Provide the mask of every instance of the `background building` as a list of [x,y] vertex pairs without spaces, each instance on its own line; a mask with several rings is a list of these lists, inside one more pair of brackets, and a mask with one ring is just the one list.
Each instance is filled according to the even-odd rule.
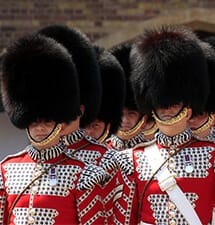
[[[25,34],[33,32],[45,26],[53,24],[63,24],[68,26],[75,27],[86,33],[91,40],[104,47],[109,48],[122,42],[126,42],[131,41],[141,34],[144,29],[150,27],[155,27],[164,24],[181,24],[191,27],[200,37],[215,34],[215,0],[59,0],[0,0],[0,51],[7,47],[11,42]],[[13,127],[4,112],[0,103],[0,160],[6,155],[16,152],[25,146],[28,142],[24,131]]]

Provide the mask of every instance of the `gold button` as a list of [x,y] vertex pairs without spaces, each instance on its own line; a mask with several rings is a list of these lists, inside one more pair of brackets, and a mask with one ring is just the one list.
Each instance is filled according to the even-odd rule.
[[34,208],[32,208],[29,210],[29,214],[32,216],[36,214],[36,212]]
[[169,206],[170,209],[173,210],[177,207],[172,203],[170,203]]
[[175,211],[172,211],[172,209],[169,213],[169,214],[171,218],[175,218],[176,216],[176,215]]
[[34,175],[35,175],[36,178],[38,176],[42,173],[40,171],[36,171]]
[[38,186],[39,185],[39,181],[37,180],[33,183]]
[[174,163],[175,161],[175,159],[171,157],[169,160],[170,163]]
[[38,164],[36,167],[36,169],[41,170],[42,169],[42,165]]
[[171,221],[170,219],[170,225],[176,225],[176,221],[172,219]]
[[28,219],[28,223],[31,224],[32,224],[36,221],[35,220],[34,218],[30,216]]
[[170,165],[169,163],[169,168],[173,170],[174,168],[175,170],[175,164],[171,163]]
[[38,186],[34,186],[33,188],[32,186],[32,193],[35,194],[38,192]]

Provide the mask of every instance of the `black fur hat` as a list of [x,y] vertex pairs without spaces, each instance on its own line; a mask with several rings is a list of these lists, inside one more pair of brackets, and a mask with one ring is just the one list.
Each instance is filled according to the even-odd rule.
[[185,106],[190,106],[193,111],[193,115],[203,111],[208,96],[209,84],[207,64],[203,51],[197,42],[197,38],[194,33],[184,27],[170,26],[163,26],[161,29],[146,30],[141,38],[133,45],[130,56],[132,71],[131,80],[137,101],[140,110],[150,112],[157,108],[168,108],[168,107],[182,102]]
[[124,106],[125,94],[125,79],[124,72],[120,64],[116,58],[109,52],[101,47],[95,46],[95,48],[99,65],[101,78],[102,82],[102,102],[100,111],[98,115],[98,119],[111,124],[110,134],[115,134],[118,129],[121,123],[122,114],[122,110]]
[[138,110],[137,107],[135,99],[133,90],[132,89],[130,81],[131,71],[130,61],[129,59],[131,48],[131,43],[123,43],[110,49],[110,51],[117,59],[123,68],[124,70],[126,81],[126,89],[125,106],[123,107],[133,110]]
[[[3,63],[2,82],[1,80],[2,99],[5,111],[7,112],[12,123],[19,128],[27,128],[31,123],[41,119],[48,121],[65,122],[69,122],[77,118],[80,113],[80,101],[78,79],[75,66],[70,55],[66,49],[55,41],[53,39],[38,35],[29,35],[19,39],[9,47],[5,56]],[[68,98],[73,103],[68,105]]]
[[95,52],[93,46],[87,37],[83,33],[76,29],[61,25],[52,25],[37,31],[41,34],[54,39],[65,47],[66,47],[69,52],[72,56],[72,57],[77,69],[79,79],[80,89],[81,104],[85,105],[85,111],[82,117],[81,116],[80,126],[83,127],[87,126],[90,123],[97,117],[100,107],[101,101],[101,95],[102,91],[98,65],[96,58]]
[[215,48],[215,35],[213,35],[203,38],[203,41],[209,43],[207,44],[211,44],[210,45],[214,50]]
[[215,36],[211,36],[202,40],[204,41],[201,45],[206,57],[208,65],[208,69],[210,84],[210,90],[208,99],[206,105],[206,111],[209,113],[215,113],[215,102],[214,104],[215,96]]

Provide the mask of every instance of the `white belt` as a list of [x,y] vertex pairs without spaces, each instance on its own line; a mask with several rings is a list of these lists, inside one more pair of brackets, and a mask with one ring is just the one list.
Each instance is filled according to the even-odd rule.
[[210,225],[215,225],[215,208],[213,208],[212,220],[212,224]]
[[[176,206],[188,222],[191,225],[202,225],[202,224],[195,211],[188,200],[187,199],[185,195],[177,184],[175,179],[166,166],[167,165],[164,165],[155,176],[156,176],[159,185],[162,191],[166,191],[170,198],[175,204]],[[161,155],[156,144],[151,145],[145,148],[145,153],[149,161],[149,163],[152,168],[153,172],[157,170],[160,166],[164,160]]]
[[141,221],[139,225],[154,225],[152,224],[146,223]]

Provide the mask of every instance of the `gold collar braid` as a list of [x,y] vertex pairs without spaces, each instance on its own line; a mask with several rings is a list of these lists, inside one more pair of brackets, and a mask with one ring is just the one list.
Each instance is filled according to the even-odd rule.
[[104,132],[103,133],[97,140],[99,143],[103,143],[105,141],[109,134],[109,129],[106,127]]
[[178,115],[168,120],[162,120],[158,117],[154,111],[152,112],[152,116],[153,116],[155,120],[161,124],[166,125],[172,125],[178,122],[184,118],[186,117],[188,109],[187,111],[187,107],[184,107]]
[[199,128],[192,130],[192,133],[196,135],[197,135],[203,132],[209,128],[210,127],[211,127],[214,121],[214,118],[212,114],[210,114],[207,121],[200,126]]
[[153,134],[154,133],[158,130],[158,127],[156,123],[154,123],[154,125],[149,129],[143,131],[144,135],[144,136],[148,136]]
[[144,119],[144,115],[135,126],[131,129],[127,131],[118,130],[120,131],[118,131],[118,135],[122,137],[123,138],[128,138],[126,137],[134,135],[140,128],[141,128],[145,121]]
[[26,131],[28,138],[32,144],[33,146],[41,148],[46,145],[50,142],[58,135],[61,130],[62,126],[62,124],[58,123],[60,124],[57,124],[55,128],[53,130],[46,138],[41,141],[35,141],[31,136],[28,129],[26,129]]

